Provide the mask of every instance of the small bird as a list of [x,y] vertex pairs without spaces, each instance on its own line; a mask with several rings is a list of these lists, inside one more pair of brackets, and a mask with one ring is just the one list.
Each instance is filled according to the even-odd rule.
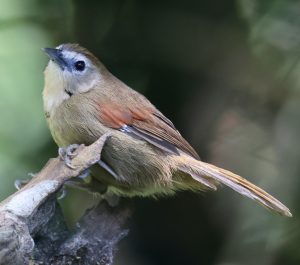
[[282,215],[292,217],[291,213],[286,206],[263,190],[236,174],[208,163],[201,161],[197,153],[181,135],[170,120],[163,115],[147,98],[129,87],[109,72],[103,64],[90,52],[77,44],[61,44],[55,48],[45,48],[44,50],[50,58],[49,62],[44,72],[45,82],[43,93],[43,99],[45,115],[52,135],[58,146],[64,148],[73,144],[91,144],[105,133],[111,134],[102,151],[101,160],[91,168],[91,175],[93,180],[104,186],[107,193],[122,196],[149,196],[170,195],[179,190],[191,190],[195,191],[216,190],[219,184],[224,184],[239,193]]

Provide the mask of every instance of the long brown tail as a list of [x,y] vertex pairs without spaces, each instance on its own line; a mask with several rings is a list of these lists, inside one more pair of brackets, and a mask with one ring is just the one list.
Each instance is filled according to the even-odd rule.
[[215,189],[215,184],[221,183],[231,188],[241,194],[259,203],[265,207],[280,214],[285,216],[292,217],[292,215],[289,209],[279,201],[263,190],[236,174],[227,170],[218,167],[192,158],[187,156],[179,156],[184,159],[179,159],[179,164],[178,168],[186,173],[190,174],[192,178],[200,182],[204,185],[208,182],[211,186],[207,185],[206,184],[207,188]]

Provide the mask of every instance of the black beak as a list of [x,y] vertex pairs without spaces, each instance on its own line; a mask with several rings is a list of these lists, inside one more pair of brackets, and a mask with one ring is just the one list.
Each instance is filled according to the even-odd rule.
[[47,54],[52,61],[54,61],[63,71],[66,68],[68,68],[68,65],[66,61],[64,60],[62,52],[60,49],[50,48],[43,48],[42,50]]

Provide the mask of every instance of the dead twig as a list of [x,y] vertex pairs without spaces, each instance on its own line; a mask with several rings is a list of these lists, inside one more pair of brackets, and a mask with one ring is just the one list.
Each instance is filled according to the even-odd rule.
[[103,202],[86,214],[75,231],[69,231],[66,225],[56,198],[55,194],[70,178],[78,176],[83,171],[99,161],[102,148],[110,135],[106,134],[89,146],[82,145],[76,150],[77,154],[72,161],[72,168],[66,166],[60,157],[50,159],[43,169],[24,187],[0,203],[0,264],[6,265],[31,264],[100,264],[104,265],[111,264],[116,243],[128,232],[122,228],[130,212],[127,206],[121,205],[113,209]]

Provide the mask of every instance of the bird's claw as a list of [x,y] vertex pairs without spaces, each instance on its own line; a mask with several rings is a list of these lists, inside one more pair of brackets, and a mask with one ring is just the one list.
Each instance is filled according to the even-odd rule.
[[61,189],[59,191],[57,195],[57,200],[61,200],[66,197],[67,193],[67,191],[65,187],[65,185],[63,185]]
[[31,178],[35,177],[37,173],[33,173],[31,172],[27,174],[29,175],[28,176]]
[[78,144],[72,144],[65,148],[59,148],[58,151],[60,157],[65,163],[69,168],[74,169],[76,168],[71,164],[73,158],[78,154],[77,151],[77,150],[79,146]]
[[14,181],[14,187],[18,190],[19,190],[30,181],[28,180],[22,180],[18,179]]
[[30,177],[29,179],[25,179],[21,180],[19,179],[15,180],[14,185],[14,187],[18,190],[19,190],[27,184],[31,179],[32,178],[37,174],[35,173],[28,173],[29,178]]

